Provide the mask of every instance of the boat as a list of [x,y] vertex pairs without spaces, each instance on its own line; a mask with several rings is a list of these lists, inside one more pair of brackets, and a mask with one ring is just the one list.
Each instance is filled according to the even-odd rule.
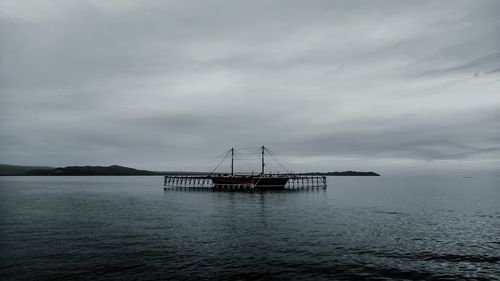
[[286,176],[272,175],[267,175],[240,175],[218,176],[211,176],[212,181],[214,185],[214,188],[218,189],[226,187],[246,187],[257,190],[284,190],[286,185],[291,177]]
[[[296,174],[288,171],[272,154],[264,145],[259,150],[261,165],[261,169],[260,173],[234,173],[235,148],[232,148],[226,152],[224,157],[211,173],[207,173],[169,174],[164,176],[164,191],[168,188],[179,188],[210,189],[214,191],[244,191],[289,190],[326,188],[326,176],[303,173]],[[271,156],[287,173],[266,173],[265,168],[265,155]],[[219,167],[230,155],[231,161],[231,173],[217,173],[215,172]]]
[[214,185],[214,188],[218,189],[226,187],[231,187],[238,186],[243,188],[247,187],[258,190],[284,190],[291,176],[284,174],[265,174],[265,161],[264,157],[267,150],[264,145],[261,148],[261,174],[241,175],[234,174],[234,148],[231,148],[230,152],[231,158],[231,174],[227,175],[209,175]]

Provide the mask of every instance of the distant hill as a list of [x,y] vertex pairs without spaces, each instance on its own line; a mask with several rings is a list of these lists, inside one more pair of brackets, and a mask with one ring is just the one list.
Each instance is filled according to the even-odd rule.
[[[141,170],[117,165],[107,166],[78,166],[58,167],[58,168],[43,166],[25,166],[0,164],[0,176],[129,176],[168,175],[210,174],[206,172],[200,172],[172,171],[168,172],[164,171],[155,171]],[[342,171],[344,172],[319,172],[307,173],[307,174],[331,176],[381,176],[374,172]]]
[[348,171],[344,171],[340,172],[326,172],[322,173],[318,172],[310,173],[309,174],[319,175],[332,176],[380,176],[380,174],[373,172],[369,171],[369,172]]
[[61,167],[53,169],[47,170],[34,170],[26,172],[25,175],[30,175],[65,176],[109,176],[136,175],[159,175],[163,173],[158,172],[154,172],[145,170],[141,170],[115,165],[110,166],[75,166]]
[[4,176],[9,175],[22,175],[29,171],[38,170],[42,171],[54,169],[54,167],[42,166],[26,166],[14,165],[0,164],[0,175]]

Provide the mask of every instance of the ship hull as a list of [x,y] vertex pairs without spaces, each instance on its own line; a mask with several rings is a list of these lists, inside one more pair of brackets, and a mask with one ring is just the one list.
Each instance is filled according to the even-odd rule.
[[258,190],[284,190],[287,183],[289,179],[288,177],[278,177],[256,176],[215,176],[211,178],[215,188],[220,188],[234,186],[240,186]]

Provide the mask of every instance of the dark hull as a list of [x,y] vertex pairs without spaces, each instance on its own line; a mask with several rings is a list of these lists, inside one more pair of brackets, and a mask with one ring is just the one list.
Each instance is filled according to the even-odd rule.
[[244,186],[251,187],[258,190],[283,190],[289,179],[288,177],[270,177],[262,176],[264,177],[256,176],[213,176],[211,178],[214,184],[215,188],[219,188],[227,186]]

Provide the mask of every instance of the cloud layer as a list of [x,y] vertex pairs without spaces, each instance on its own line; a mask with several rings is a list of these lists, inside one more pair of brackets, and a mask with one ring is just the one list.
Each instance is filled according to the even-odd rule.
[[450,163],[459,168],[497,169],[500,157],[500,24],[498,1],[389,1],[58,1],[48,2],[3,0],[0,4],[0,163],[61,165],[116,163],[151,169],[210,169],[217,161],[210,157],[233,146],[257,146],[264,144],[283,155],[284,161],[295,169],[371,169],[367,165],[384,170],[403,165],[409,167]]

